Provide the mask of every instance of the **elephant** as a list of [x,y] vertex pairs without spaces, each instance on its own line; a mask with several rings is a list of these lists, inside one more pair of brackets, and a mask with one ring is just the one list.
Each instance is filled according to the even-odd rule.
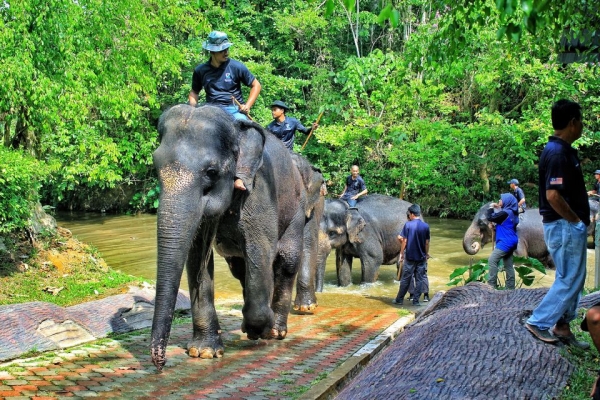
[[[539,209],[529,209],[524,213],[520,215],[520,221],[517,227],[517,232],[519,240],[515,255],[523,257],[531,257],[537,259],[547,268],[554,269],[555,265],[548,251],[544,238],[542,217],[539,213]],[[475,215],[472,222],[463,237],[463,248],[466,253],[470,255],[475,255],[486,244],[493,241],[493,225],[486,219],[486,211],[490,206],[491,202],[483,205]],[[598,208],[597,202],[590,200],[590,220],[593,220]],[[588,227],[588,234],[593,236],[594,232],[595,224],[591,223]]]
[[[158,127],[162,142],[152,155],[160,184],[160,200],[157,218],[157,274],[155,309],[152,326],[150,351],[153,362],[160,372],[166,363],[166,352],[181,275],[185,264],[189,283],[193,331],[193,338],[187,345],[188,354],[193,357],[209,358],[222,357],[224,350],[220,327],[214,304],[214,268],[213,251],[217,251],[226,261],[233,276],[240,281],[244,299],[242,329],[251,340],[276,338],[283,339],[287,333],[287,317],[290,311],[294,279],[301,263],[305,220],[305,193],[301,176],[282,142],[253,121],[234,121],[226,112],[215,106],[194,107],[180,103],[161,114]],[[234,177],[243,178],[247,191],[233,190]],[[239,157],[244,163],[237,162]]]
[[407,220],[407,211],[412,203],[385,195],[372,194],[359,199],[356,207],[349,208],[346,202],[336,199],[328,199],[325,203],[325,211],[320,225],[319,240],[317,291],[322,291],[322,285],[326,259],[331,249],[336,249],[336,267],[339,286],[347,286],[351,284],[352,258],[359,258],[361,262],[361,282],[371,283],[377,281],[380,265],[397,265],[400,252],[400,244],[398,236]]
[[324,210],[325,196],[327,192],[325,181],[320,170],[312,165],[303,157],[296,153],[292,153],[292,159],[302,178],[306,194],[305,213],[305,222],[303,240],[304,246],[302,264],[297,274],[296,289],[296,297],[294,303],[294,310],[302,312],[312,312],[318,305],[315,292],[316,290],[316,274],[317,266],[319,226]]

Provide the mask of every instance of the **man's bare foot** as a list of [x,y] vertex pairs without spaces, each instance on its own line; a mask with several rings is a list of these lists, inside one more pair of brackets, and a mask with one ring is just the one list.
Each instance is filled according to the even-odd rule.
[[234,189],[245,191],[246,191],[246,188],[242,180],[238,178],[234,182]]

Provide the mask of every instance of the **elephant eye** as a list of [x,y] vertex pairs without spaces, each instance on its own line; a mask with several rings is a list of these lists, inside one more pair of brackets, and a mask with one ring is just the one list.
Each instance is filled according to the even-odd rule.
[[211,180],[212,180],[216,179],[218,175],[218,171],[214,168],[210,167],[212,168],[207,169],[206,174],[207,177]]

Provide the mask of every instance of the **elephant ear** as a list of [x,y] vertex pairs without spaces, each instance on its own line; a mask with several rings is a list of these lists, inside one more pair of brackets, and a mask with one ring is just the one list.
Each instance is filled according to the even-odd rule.
[[239,146],[239,150],[237,158],[236,177],[242,179],[249,193],[252,190],[255,174],[262,164],[262,157],[266,139],[262,127],[259,125],[250,121],[239,120],[235,122],[238,130]]
[[357,210],[353,209],[354,210],[347,210],[346,215],[346,228],[349,240],[352,243],[360,243],[362,242],[359,235],[366,225],[366,221],[364,219]]

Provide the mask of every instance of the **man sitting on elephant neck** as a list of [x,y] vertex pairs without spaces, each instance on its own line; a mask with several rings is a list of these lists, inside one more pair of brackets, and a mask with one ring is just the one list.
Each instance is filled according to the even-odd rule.
[[516,228],[518,221],[518,207],[516,197],[509,193],[503,193],[498,203],[492,203],[486,212],[486,216],[489,221],[496,224],[496,236],[495,247],[489,258],[489,277],[488,284],[495,288],[499,287],[497,278],[499,259],[503,260],[504,268],[506,275],[506,289],[515,290],[515,272],[513,264],[513,252],[517,249],[518,239]]
[[408,208],[407,215],[408,220],[405,224],[397,239],[401,242],[400,259],[400,263],[404,262],[399,291],[393,303],[402,305],[404,297],[408,291],[413,275],[415,279],[415,284],[413,300],[413,305],[420,306],[419,299],[423,290],[425,276],[427,267],[426,263],[429,258],[430,229],[428,224],[421,220],[421,210],[419,205],[413,204]]
[[297,131],[306,134],[310,133],[311,129],[315,131],[318,127],[318,123],[313,123],[312,128],[306,128],[295,118],[287,116],[286,113],[289,108],[286,103],[278,100],[271,103],[271,108],[273,120],[266,128],[284,143],[288,150],[293,151],[293,147],[295,139],[295,132]]
[[[201,47],[210,52],[210,59],[204,63],[198,65],[194,70],[192,78],[192,88],[188,96],[189,104],[194,107],[198,104],[199,92],[204,89],[206,97],[206,103],[217,106],[225,111],[235,119],[247,120],[250,109],[255,102],[261,90],[261,84],[242,62],[229,58],[229,47],[233,45],[224,32],[212,31]],[[241,190],[247,190],[243,180],[245,176],[241,172],[235,176],[234,188]],[[241,83],[251,88],[247,102],[242,99]],[[238,160],[238,171],[243,164],[243,160]]]
[[340,196],[340,199],[346,201],[350,207],[355,207],[357,203],[358,197],[365,195],[368,191],[366,187],[365,183],[363,179],[359,174],[359,168],[356,164],[351,167],[351,175],[347,176],[346,180],[346,184],[344,190]]

